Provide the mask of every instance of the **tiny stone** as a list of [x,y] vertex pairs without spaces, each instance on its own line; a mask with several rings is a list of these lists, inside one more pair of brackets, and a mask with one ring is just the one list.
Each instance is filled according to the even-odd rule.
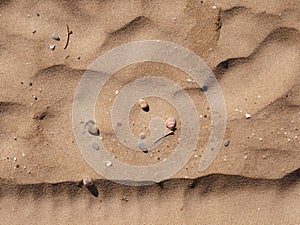
[[218,7],[214,6],[211,8],[215,9]]
[[247,158],[248,160],[248,156],[244,156],[245,161]]
[[38,17],[41,15],[37,12],[36,15]]
[[139,136],[140,139],[145,139],[146,136],[145,133],[140,133]]
[[25,153],[22,153],[23,158],[25,155]]
[[94,185],[93,184],[93,182],[91,178],[87,177],[85,178],[83,178],[83,185],[86,186],[86,187]]
[[118,89],[117,91],[116,89],[115,94],[118,95],[119,93]]
[[141,98],[141,99],[138,100],[138,102],[141,108],[144,109],[144,110],[148,108],[148,105],[146,100]]
[[58,35],[54,34],[51,35],[51,36],[53,40],[60,41],[60,39]]
[[93,149],[98,150],[99,150],[99,146],[98,143],[94,142],[92,144]]
[[163,159],[164,162],[168,160],[167,159]]
[[148,153],[148,149],[147,148],[143,142],[138,142],[138,146],[140,150],[141,149],[144,153]]
[[245,117],[248,119],[252,118],[251,117],[251,115],[247,113],[246,112]]
[[264,159],[267,157],[264,155],[261,157]]
[[111,161],[107,161],[106,160],[105,165],[108,167],[112,166],[112,162]]
[[260,141],[264,140],[262,139],[264,138],[259,138]]
[[15,161],[17,161],[17,158],[15,157],[12,159]]
[[54,45],[50,45],[50,49],[53,51],[54,51],[56,46]]
[[33,30],[32,32],[33,34],[36,33],[36,30]]
[[228,147],[230,143],[230,140],[225,140],[224,145],[226,147]]

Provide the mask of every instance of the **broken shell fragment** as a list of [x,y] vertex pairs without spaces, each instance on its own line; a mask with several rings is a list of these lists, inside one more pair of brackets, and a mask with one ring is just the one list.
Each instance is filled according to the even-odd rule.
[[99,131],[95,124],[96,123],[92,120],[89,120],[86,124],[87,129],[90,134],[96,136],[100,135],[99,134]]
[[87,177],[85,178],[83,178],[83,185],[86,186],[86,187],[94,185],[93,184],[93,182],[91,178]]
[[176,126],[176,119],[174,118],[170,118],[166,120],[166,127],[171,130],[175,130]]
[[149,108],[148,104],[146,100],[141,98],[141,99],[138,100],[138,102],[140,106],[143,110],[147,110]]

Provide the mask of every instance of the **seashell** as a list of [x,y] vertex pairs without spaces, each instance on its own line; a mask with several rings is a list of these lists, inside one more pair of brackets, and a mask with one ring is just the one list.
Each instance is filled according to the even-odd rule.
[[144,153],[148,153],[148,149],[143,142],[138,142],[138,144],[137,144],[140,150],[141,149]]
[[149,107],[147,101],[144,99],[142,98],[138,100],[138,102],[140,106],[143,110],[147,110]]
[[86,177],[84,178],[83,179],[83,185],[87,187],[94,185],[93,184],[93,182],[91,178],[87,177]]
[[176,119],[174,118],[170,118],[166,120],[166,127],[171,130],[175,130],[176,126]]
[[95,124],[96,123],[92,120],[89,120],[86,124],[87,129],[90,134],[96,136],[100,135],[99,134],[99,131]]
[[54,34],[51,35],[51,36],[53,40],[60,41],[60,39],[58,35]]
[[228,147],[230,143],[230,140],[226,139],[228,140],[225,140],[224,145],[226,147]]

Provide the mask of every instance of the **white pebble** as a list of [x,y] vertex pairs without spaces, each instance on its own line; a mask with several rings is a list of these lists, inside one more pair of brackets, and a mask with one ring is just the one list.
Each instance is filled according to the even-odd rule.
[[216,9],[217,7],[215,5],[211,8]]
[[112,162],[111,161],[107,161],[106,160],[105,165],[108,167],[112,166]]
[[251,115],[247,113],[246,112],[245,116],[247,119],[251,118]]
[[50,48],[53,52],[56,46],[54,45],[50,45]]
[[17,161],[17,158],[15,157],[12,159],[15,161]]
[[264,138],[259,138],[260,141],[264,140],[262,139]]
[[115,94],[118,95],[119,93],[118,89],[117,91],[116,89]]

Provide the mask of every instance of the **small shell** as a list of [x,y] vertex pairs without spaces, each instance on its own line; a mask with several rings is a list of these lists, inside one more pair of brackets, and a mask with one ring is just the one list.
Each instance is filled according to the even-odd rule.
[[89,120],[86,124],[87,129],[90,134],[95,136],[99,136],[99,130],[96,126],[95,122],[93,120]]
[[60,39],[58,35],[54,34],[51,35],[51,36],[53,40],[60,41]]
[[166,120],[166,127],[171,130],[175,130],[176,126],[176,119],[174,118],[170,118]]
[[144,143],[142,142],[138,142],[138,146],[140,150],[141,149],[144,153],[148,153],[148,149]]
[[83,178],[83,185],[86,186],[86,187],[94,185],[93,184],[93,182],[91,178],[87,177],[85,178]]
[[143,110],[145,110],[149,107],[146,100],[141,98],[141,99],[138,100],[138,102],[140,106]]

